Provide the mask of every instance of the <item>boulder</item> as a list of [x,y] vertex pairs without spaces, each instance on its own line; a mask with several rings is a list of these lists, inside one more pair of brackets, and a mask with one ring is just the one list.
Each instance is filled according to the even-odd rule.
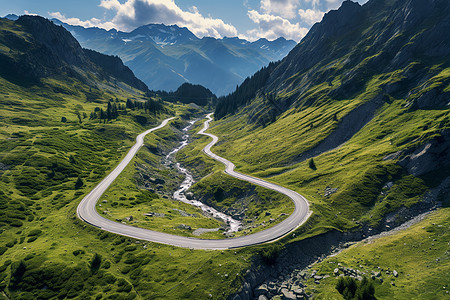
[[269,291],[267,286],[268,285],[264,284],[258,287],[254,290],[254,296],[257,297],[263,295],[267,295],[268,291]]
[[396,277],[398,277],[398,273],[395,269],[393,272],[393,276]]
[[181,224],[177,226],[178,229],[189,230],[193,229],[191,227],[191,226],[183,224]]
[[297,298],[297,296],[291,291],[285,288],[284,287],[281,291],[282,296],[281,299],[286,300],[296,300]]

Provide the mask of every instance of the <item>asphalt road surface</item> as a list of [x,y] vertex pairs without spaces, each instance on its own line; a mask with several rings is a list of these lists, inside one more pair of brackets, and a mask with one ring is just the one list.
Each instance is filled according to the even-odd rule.
[[282,222],[270,228],[250,235],[234,238],[215,240],[211,240],[178,236],[131,226],[109,220],[101,216],[96,210],[96,204],[101,196],[129,163],[143,144],[144,136],[149,133],[165,126],[172,118],[165,119],[159,126],[148,130],[141,134],[136,139],[136,143],[130,150],[126,156],[113,171],[94,188],[80,203],[77,209],[77,214],[79,218],[88,223],[109,232],[137,239],[187,248],[211,250],[215,250],[236,248],[265,243],[276,240],[284,236],[306,221],[309,215],[309,205],[306,199],[298,193],[278,185],[250,176],[234,171],[234,164],[227,160],[211,152],[211,148],[218,140],[217,136],[205,132],[209,127],[209,122],[212,121],[211,114],[209,114],[203,128],[199,133],[211,137],[213,140],[202,150],[209,156],[223,163],[226,167],[225,173],[237,178],[284,194],[291,198],[295,205],[295,209],[293,213]]

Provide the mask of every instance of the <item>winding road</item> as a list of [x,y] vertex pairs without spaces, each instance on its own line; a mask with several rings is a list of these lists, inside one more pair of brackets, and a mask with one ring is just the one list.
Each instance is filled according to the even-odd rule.
[[235,164],[211,152],[211,147],[218,141],[218,137],[205,131],[209,128],[209,124],[212,120],[211,114],[208,114],[203,128],[198,134],[206,135],[214,139],[202,150],[209,156],[222,163],[226,166],[225,173],[236,178],[247,181],[260,186],[277,191],[286,195],[291,198],[295,205],[295,210],[290,216],[280,223],[268,229],[252,234],[235,238],[212,240],[184,237],[150,230],[131,226],[113,221],[103,217],[96,211],[96,204],[101,196],[129,163],[143,144],[145,135],[166,126],[173,117],[166,119],[158,126],[144,132],[137,136],[136,143],[115,169],[92,190],[80,203],[77,209],[77,214],[80,219],[103,230],[132,238],[187,248],[210,250],[219,250],[244,247],[273,241],[284,236],[306,221],[310,214],[308,201],[301,195],[291,190],[255,177],[250,176],[234,171]]

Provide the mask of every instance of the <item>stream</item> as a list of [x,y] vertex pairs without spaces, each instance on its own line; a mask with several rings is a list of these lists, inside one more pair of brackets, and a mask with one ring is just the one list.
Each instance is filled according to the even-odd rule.
[[[197,120],[189,121],[189,125],[182,129],[183,133],[182,140],[179,146],[173,149],[164,159],[163,164],[167,167],[174,165],[179,173],[183,174],[185,178],[178,189],[173,193],[173,199],[195,206],[199,208],[206,214],[216,219],[223,221],[228,226],[227,233],[236,232],[241,226],[241,222],[234,219],[230,216],[220,212],[213,208],[197,200],[191,200],[187,199],[185,193],[192,185],[195,182],[191,173],[187,169],[182,167],[179,162],[175,162],[175,157],[176,153],[186,146],[189,142],[189,136],[188,131],[193,125]],[[203,231],[215,231],[220,228],[210,230],[206,229]]]

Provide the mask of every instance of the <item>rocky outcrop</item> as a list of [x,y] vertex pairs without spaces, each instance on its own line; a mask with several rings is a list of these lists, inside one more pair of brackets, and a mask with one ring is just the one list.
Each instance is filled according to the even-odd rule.
[[294,158],[292,164],[296,164],[310,158],[339,147],[350,139],[368,123],[372,120],[376,112],[384,103],[382,100],[383,97],[379,96],[359,106],[341,118],[335,130],[327,137],[316,146],[302,153],[298,156]]
[[450,160],[448,159],[450,156],[450,130],[442,132],[440,135],[428,141],[424,144],[408,151],[410,153],[400,160],[399,164],[407,170],[411,174],[417,176],[423,175],[432,171],[446,168],[450,168]]
[[[278,257],[274,265],[266,265],[261,258],[257,257],[245,276],[241,289],[238,293],[232,295],[227,299],[234,300],[249,300],[264,297],[268,299],[275,296],[285,299],[293,295],[299,299],[309,299],[312,295],[305,294],[304,289],[305,281],[312,277],[318,284],[327,274],[319,274],[310,268],[313,263],[321,261],[329,255],[356,242],[372,236],[385,234],[387,229],[395,231],[406,228],[420,220],[430,211],[440,206],[440,201],[444,201],[450,197],[450,177],[444,180],[439,186],[427,192],[422,201],[409,208],[404,207],[400,210],[387,215],[382,222],[383,226],[376,228],[370,228],[364,225],[358,230],[351,232],[342,232],[335,230],[286,245]],[[338,265],[333,275],[351,276],[358,279],[364,275],[373,276],[382,282],[383,277],[377,272],[388,271],[390,276],[396,277],[395,273],[388,270],[354,270]]]

